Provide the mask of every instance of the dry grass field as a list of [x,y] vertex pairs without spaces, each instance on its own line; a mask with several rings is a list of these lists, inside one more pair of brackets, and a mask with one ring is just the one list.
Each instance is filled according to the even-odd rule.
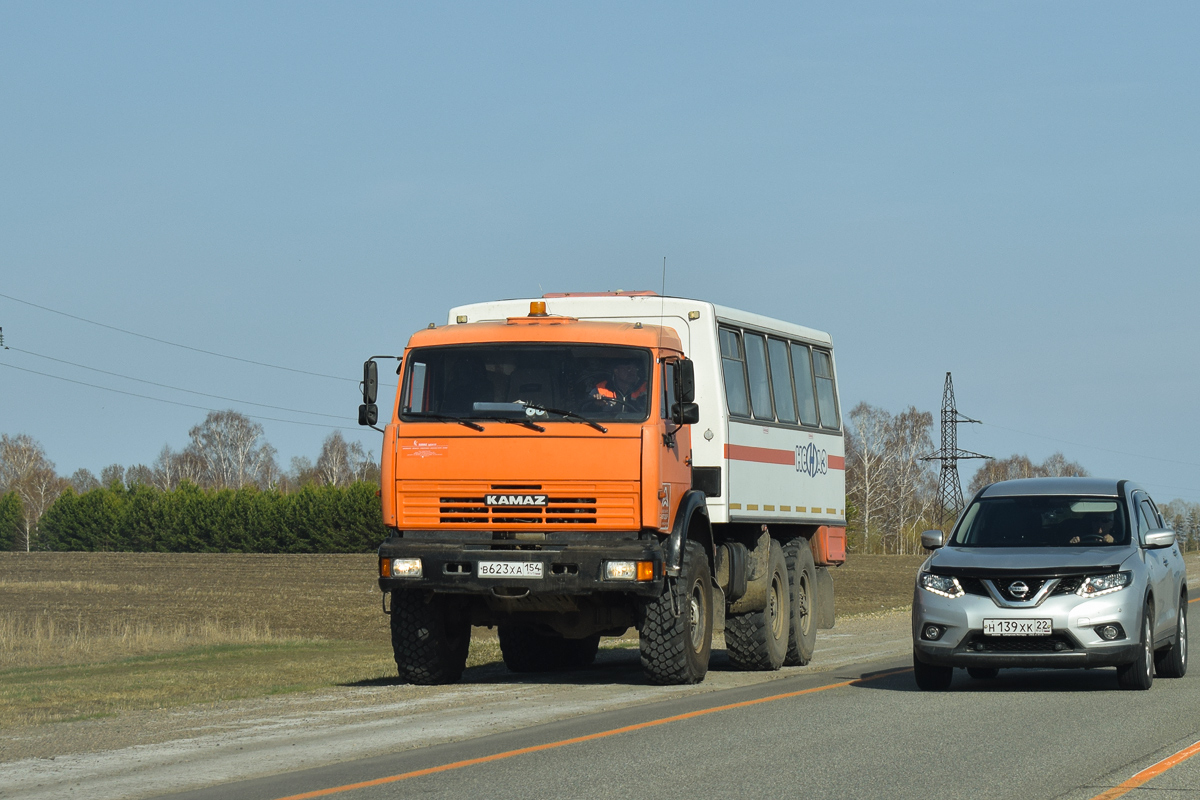
[[[374,555],[137,554],[117,553],[0,553],[0,728],[27,723],[110,715],[124,710],[207,702],[340,685],[387,682],[394,679],[386,616],[381,613]],[[833,571],[839,616],[880,613],[909,605],[914,575],[923,557],[852,556],[848,564]],[[500,660],[495,634],[477,629],[469,661],[474,666]],[[636,647],[636,636],[610,644]]]

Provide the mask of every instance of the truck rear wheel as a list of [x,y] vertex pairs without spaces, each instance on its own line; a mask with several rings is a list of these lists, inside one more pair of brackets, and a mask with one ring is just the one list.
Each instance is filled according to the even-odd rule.
[[772,539],[768,563],[769,581],[767,604],[764,609],[726,617],[725,633],[727,649],[733,664],[740,669],[764,671],[779,670],[787,653],[791,625],[790,604],[791,592],[786,561],[779,543]]
[[662,593],[645,606],[645,620],[640,633],[640,660],[647,679],[656,684],[665,685],[692,684],[701,682],[706,675],[709,663],[714,615],[712,600],[711,574],[704,549],[696,542],[687,542],[679,579],[665,579]]
[[789,666],[804,666],[812,659],[816,644],[817,615],[816,569],[808,540],[803,537],[796,537],[788,542],[783,549],[791,591],[790,604],[790,631],[786,655],[783,664]]
[[413,684],[432,685],[458,682],[465,667],[470,639],[470,621],[456,615],[445,597],[437,595],[429,596],[419,591],[398,591],[392,593],[391,626],[392,645],[399,677]]
[[566,639],[559,636],[543,634],[531,628],[517,625],[499,625],[497,631],[501,650],[506,667],[511,671],[520,673],[562,671],[589,666],[594,662],[600,639],[599,634],[579,639]]

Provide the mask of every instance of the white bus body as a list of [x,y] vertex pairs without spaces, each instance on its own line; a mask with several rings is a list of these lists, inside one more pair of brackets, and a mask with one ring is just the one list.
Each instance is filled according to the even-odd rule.
[[546,300],[547,313],[587,320],[617,321],[669,326],[678,332],[686,355],[695,362],[696,401],[700,409],[700,421],[692,427],[693,474],[696,487],[706,490],[709,517],[712,523],[755,523],[845,527],[845,453],[831,337],[826,333],[791,323],[698,300],[643,293],[563,294],[469,304],[450,309],[449,325],[526,316],[532,300]]

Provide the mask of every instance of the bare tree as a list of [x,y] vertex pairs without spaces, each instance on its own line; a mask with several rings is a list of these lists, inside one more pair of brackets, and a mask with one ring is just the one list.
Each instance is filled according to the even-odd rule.
[[914,529],[922,519],[928,519],[936,499],[937,483],[932,464],[921,459],[934,449],[931,435],[933,415],[911,406],[893,418],[889,448],[895,452],[890,487],[893,499],[890,504],[889,527],[896,537],[893,552],[903,554],[916,551],[918,537]]
[[27,552],[33,549],[37,540],[38,524],[45,511],[70,483],[56,474],[53,462],[49,461],[41,445],[30,436],[23,434],[12,437],[0,434],[0,490],[16,492],[21,499],[23,515],[22,526],[22,543]]
[[126,484],[131,490],[135,485],[152,486],[156,485],[154,470],[144,464],[137,464],[127,468],[125,476]]
[[357,442],[347,442],[340,431],[334,431],[327,436],[322,445],[321,452],[316,463],[316,470],[321,482],[327,485],[336,486],[348,485],[356,480],[356,474],[366,457],[362,445]]
[[70,476],[69,483],[77,494],[82,494],[102,486],[99,480],[90,470],[84,468],[79,468]]
[[262,440],[263,427],[234,410],[210,412],[202,424],[194,427],[189,432],[191,443],[187,448],[203,465],[203,484],[219,488],[238,488],[253,484],[261,484],[263,475],[278,473],[274,463],[275,449]]
[[878,522],[878,516],[887,502],[884,483],[896,454],[889,448],[890,430],[892,426],[891,414],[884,410],[861,401],[849,414],[850,425],[847,429],[847,495],[858,510],[858,523],[863,552],[869,552],[871,534]]
[[987,461],[977,470],[968,487],[969,493],[973,494],[986,485],[999,481],[1025,478],[1087,476],[1087,470],[1077,463],[1068,461],[1061,452],[1056,452],[1040,464],[1035,464],[1025,455],[1013,455],[1008,458]]
[[123,465],[114,463],[102,468],[100,480],[104,487],[110,487],[116,485],[124,485],[125,481],[125,468]]

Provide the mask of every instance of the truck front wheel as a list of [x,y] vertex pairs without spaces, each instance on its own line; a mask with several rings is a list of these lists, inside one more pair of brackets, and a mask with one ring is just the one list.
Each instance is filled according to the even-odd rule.
[[679,578],[665,579],[662,593],[645,606],[645,620],[640,633],[640,659],[646,677],[653,683],[663,685],[694,684],[702,681],[707,672],[711,650],[713,618],[711,575],[705,551],[698,543],[688,542],[685,549]]
[[465,666],[470,642],[470,625],[467,619],[456,614],[445,597],[417,591],[398,591],[392,593],[391,628],[392,645],[399,677],[413,684],[430,685],[453,683],[459,681]]

